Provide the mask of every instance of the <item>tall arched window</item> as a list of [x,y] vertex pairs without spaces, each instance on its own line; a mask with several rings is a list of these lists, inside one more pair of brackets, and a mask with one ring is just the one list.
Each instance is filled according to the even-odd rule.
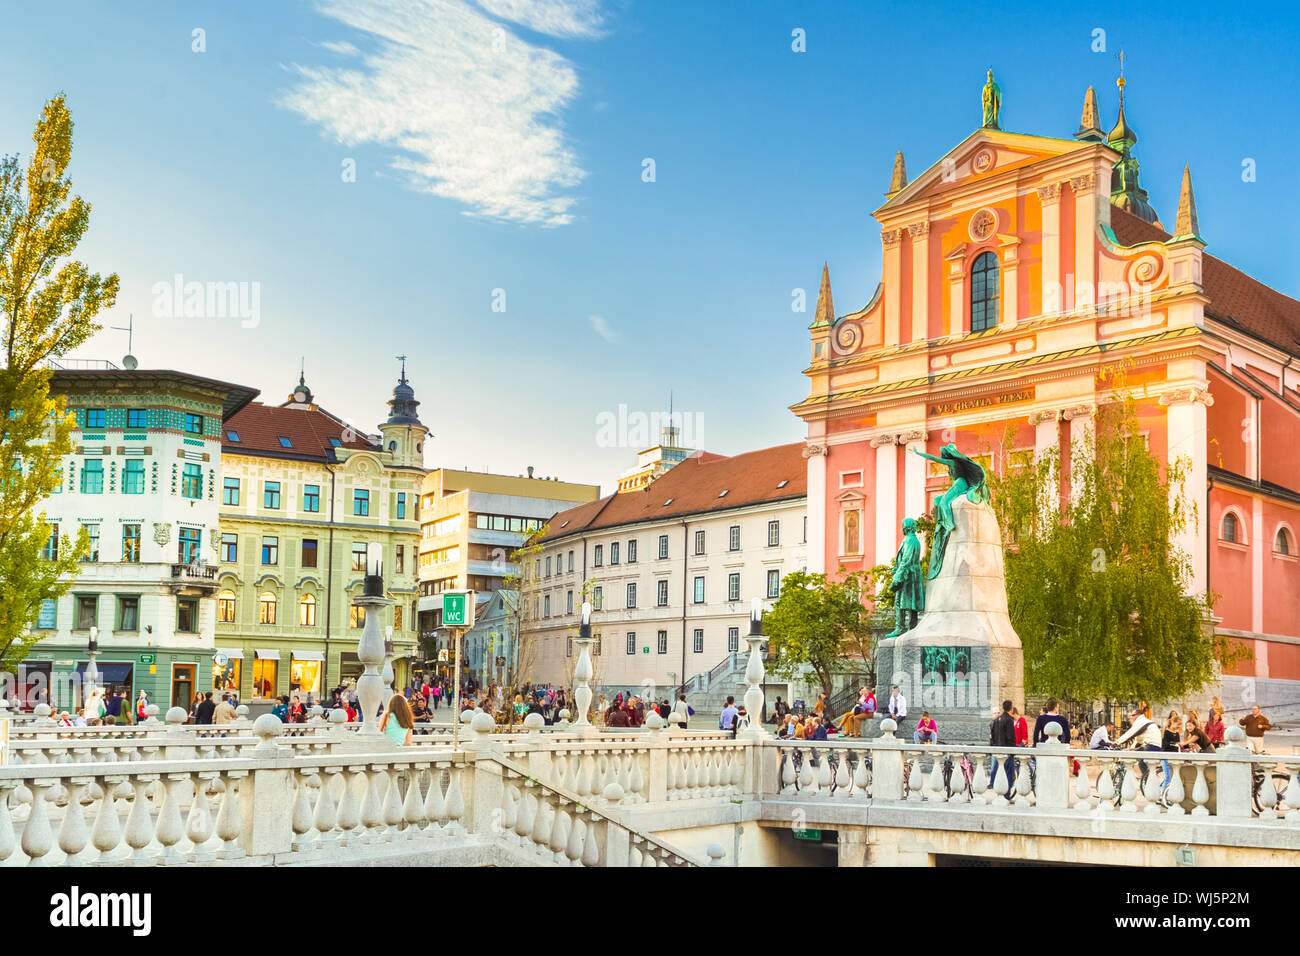
[[1239,522],[1237,516],[1232,512],[1224,513],[1222,529],[1222,538],[1225,542],[1236,543],[1239,541]]
[[998,324],[1000,277],[997,254],[991,252],[984,252],[975,259],[971,274],[971,331],[980,331],[992,328]]
[[218,623],[232,623],[235,621],[236,599],[234,592],[230,590],[223,590],[218,594],[217,617]]
[[1292,554],[1290,535],[1287,528],[1283,527],[1278,529],[1275,540],[1275,544],[1274,551],[1278,554],[1288,556]]
[[315,621],[316,599],[312,594],[305,594],[300,599],[300,626],[315,626]]
[[276,598],[273,593],[267,592],[261,595],[259,599],[259,623],[264,624],[276,624]]

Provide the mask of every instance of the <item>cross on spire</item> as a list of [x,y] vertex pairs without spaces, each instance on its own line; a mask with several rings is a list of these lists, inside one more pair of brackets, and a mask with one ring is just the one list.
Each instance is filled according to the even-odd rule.
[[400,355],[395,357],[402,362],[399,384],[406,384],[405,364],[407,357],[406,355]]

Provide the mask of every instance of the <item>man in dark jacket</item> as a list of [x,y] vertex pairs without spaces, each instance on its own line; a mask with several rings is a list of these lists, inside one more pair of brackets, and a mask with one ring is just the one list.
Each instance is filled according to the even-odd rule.
[[1040,714],[1036,720],[1031,744],[1035,746],[1048,740],[1045,729],[1048,724],[1054,722],[1059,724],[1061,728],[1059,742],[1068,745],[1070,741],[1070,729],[1068,719],[1059,714],[1059,704],[1056,699],[1052,698],[1047,701],[1045,713]]
[[[1001,747],[1015,747],[1015,722],[1011,715],[1014,703],[1010,700],[1003,700],[1002,705],[1002,712],[991,724],[990,746]],[[1007,784],[1008,794],[1011,790],[1014,779],[1014,768],[1013,757],[1007,756],[1004,765],[1004,778]],[[997,762],[995,757],[990,763],[991,771],[996,770]],[[995,782],[996,777],[990,776],[990,785]]]
[[195,724],[202,725],[208,725],[212,723],[212,719],[216,706],[213,700],[213,692],[207,692],[203,701],[196,707],[195,714]]

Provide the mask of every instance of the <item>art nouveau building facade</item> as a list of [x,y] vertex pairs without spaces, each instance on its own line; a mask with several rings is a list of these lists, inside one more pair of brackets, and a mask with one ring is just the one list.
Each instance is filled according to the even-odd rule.
[[696,674],[708,672],[735,651],[744,652],[751,600],[759,596],[770,610],[788,572],[808,568],[805,469],[800,443],[727,457],[697,451],[642,489],[621,492],[559,513],[551,519],[541,549],[523,569],[524,643],[535,663],[536,681],[571,686],[576,653],[573,644],[584,599],[593,603],[593,631],[600,637],[593,646],[594,688],[640,692],[652,683],[661,697]]
[[1192,558],[1192,591],[1218,593],[1215,627],[1253,652],[1224,676],[1227,706],[1296,700],[1300,677],[1300,572],[1295,535],[1300,519],[1300,304],[1206,253],[1187,172],[1173,229],[1161,225],[1137,181],[1136,138],[1120,106],[1118,122],[1107,136],[1099,127],[1096,99],[1090,88],[1080,129],[1073,139],[1017,134],[981,127],[909,184],[900,152],[886,202],[873,214],[881,226],[884,277],[867,306],[840,316],[834,312],[828,272],[824,271],[816,318],[811,327],[810,395],[792,408],[807,424],[809,559],[815,569],[860,568],[890,561],[900,541],[900,522],[927,510],[947,478],[910,450],[936,452],[949,441],[976,452],[1000,446],[1009,427],[1015,450],[1058,450],[1068,459],[1072,442],[1087,433],[1099,407],[1113,400],[1110,369],[1125,368],[1125,386],[1139,397],[1139,417],[1150,448],[1165,461],[1185,457],[1192,463],[1189,496],[1199,504],[1197,521],[1176,543]]
[[31,704],[26,689],[49,686],[56,706],[77,706],[71,675],[85,670],[93,627],[97,630],[99,686],[134,699],[142,689],[163,710],[176,701],[188,706],[195,690],[205,689],[214,648],[223,425],[257,395],[257,390],[178,371],[115,367],[107,362],[86,362],[53,371],[50,387],[76,419],[73,454],[64,459],[62,485],[42,506],[51,530],[46,554],[53,556],[74,544],[82,527],[90,534],[90,550],[69,593],[45,603],[32,627],[42,638],[18,669],[19,697]]
[[216,646],[228,663],[213,667],[212,686],[237,689],[243,698],[263,698],[301,691],[319,696],[362,670],[355,653],[366,611],[352,603],[361,593],[368,544],[383,544],[386,594],[394,603],[383,610],[383,627],[391,627],[399,685],[416,650],[415,615],[419,498],[426,428],[419,421],[414,393],[403,375],[389,402],[390,416],[374,435],[359,432],[321,407],[301,379],[288,401],[278,406],[253,403],[227,421],[222,435],[223,464],[220,481],[220,562],[216,606]]

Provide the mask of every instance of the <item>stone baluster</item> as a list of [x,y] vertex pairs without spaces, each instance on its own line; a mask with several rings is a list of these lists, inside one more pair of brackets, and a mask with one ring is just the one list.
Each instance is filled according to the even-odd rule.
[[598,837],[599,819],[594,812],[589,812],[584,819],[584,836],[581,860],[582,865],[589,867],[599,866],[601,850]]
[[537,806],[531,829],[532,833],[532,840],[539,856],[550,856],[549,844],[554,823],[554,817],[549,802],[549,795],[540,787],[534,789],[533,795]]
[[90,831],[85,819],[82,799],[90,782],[89,778],[74,777],[69,780],[68,787],[69,796],[58,838],[59,847],[66,856],[63,865],[82,865],[83,861],[81,855],[89,841]]
[[409,768],[406,773],[407,783],[406,793],[402,806],[402,815],[406,825],[404,833],[407,840],[411,840],[421,835],[421,825],[425,819],[425,810],[420,788],[420,782],[427,767],[422,765]]
[[908,767],[907,783],[908,793],[906,799],[910,802],[920,803],[923,799],[922,789],[924,782],[924,776],[921,767],[921,753],[914,752],[907,755]]
[[1205,773],[1207,765],[1198,761],[1195,768],[1196,774],[1192,791],[1192,799],[1195,805],[1191,812],[1191,816],[1208,816],[1209,791]]
[[1006,755],[998,753],[991,756],[991,789],[993,796],[990,805],[996,808],[1006,808],[1009,804],[1008,795],[1011,791],[1012,782],[1009,778],[1008,759]]
[[624,754],[621,758],[614,756],[618,770],[617,781],[628,796],[628,802],[635,802],[637,795],[631,784],[631,772],[632,754]]
[[567,865],[569,861],[566,855],[566,850],[570,835],[571,819],[565,808],[562,800],[555,799],[553,808],[554,814],[554,820],[551,830],[551,834],[548,846],[557,864]]
[[629,774],[629,784],[633,802],[640,803],[648,802],[645,793],[646,779],[641,767],[640,753],[635,752],[630,757],[631,767]]
[[669,749],[666,754],[665,763],[665,798],[670,801],[677,799],[676,789],[680,761],[677,751]]
[[205,771],[193,774],[194,792],[190,809],[185,826],[186,835],[192,845],[192,850],[188,858],[189,862],[204,864],[216,859],[213,848],[207,845],[215,830],[215,819],[212,813],[208,793],[214,781],[219,777],[219,773],[214,771]]
[[442,787],[442,768],[435,764],[430,769],[429,787],[424,802],[424,817],[426,821],[426,833],[432,836],[441,836],[443,832],[443,825],[446,818],[446,807],[444,793]]
[[1135,759],[1119,759],[1119,763],[1124,769],[1124,774],[1121,786],[1121,812],[1137,812],[1138,781],[1141,775]]
[[[238,789],[247,778],[247,771],[232,771],[225,775],[221,800],[216,820],[216,834],[222,845],[215,855],[222,860],[232,860],[244,857],[246,852],[238,843],[241,832],[242,822],[238,800]],[[326,787],[321,786],[322,794]]]
[[948,787],[949,793],[948,802],[955,804],[965,804],[971,798],[967,791],[966,777],[962,768],[964,762],[968,762],[965,754],[955,753],[953,757],[952,767]]
[[565,847],[565,855],[570,866],[581,866],[587,826],[583,819],[581,814],[576,811],[570,815],[569,832]]
[[1276,810],[1278,797],[1272,777],[1273,759],[1266,762],[1261,761],[1254,764],[1252,769],[1257,768],[1262,771],[1263,777],[1259,788],[1258,801],[1261,807],[1258,818],[1263,823],[1274,823],[1279,819]]
[[945,803],[946,796],[943,774],[943,753],[935,752],[928,781],[928,794],[923,795],[929,802]]
[[338,814],[338,825],[341,831],[339,845],[345,847],[353,845],[357,840],[357,827],[361,824],[362,790],[365,784],[363,767],[347,767],[345,770],[343,795]]
[[[717,796],[723,794],[725,790],[724,784],[729,782],[723,779],[722,770],[722,760],[723,752],[718,749],[710,749],[708,753],[709,765],[709,796]],[[825,783],[829,788],[829,774]]]
[[839,758],[834,777],[835,789],[832,795],[845,799],[849,798],[852,792],[853,780],[848,768],[849,764],[849,750],[845,748],[839,752]]
[[1174,816],[1185,815],[1186,811],[1181,805],[1186,796],[1181,771],[1183,764],[1176,760],[1171,760],[1171,770],[1169,783],[1165,793],[1166,802],[1168,806],[1166,812]]
[[871,776],[869,768],[870,752],[865,749],[857,750],[857,765],[853,775],[853,791],[855,795],[865,799],[870,799]]
[[1159,778],[1160,765],[1157,759],[1148,760],[1148,774],[1142,789],[1146,804],[1142,812],[1149,815],[1158,815],[1163,811],[1160,802],[1162,794],[1161,782]]
[[[978,805],[986,805],[990,787],[989,774],[984,765],[985,754],[976,754],[972,769],[971,802]],[[996,757],[991,758],[996,765]]]
[[383,806],[380,794],[386,780],[384,770],[373,766],[362,772],[365,783],[365,792],[362,803],[363,842],[367,844],[381,841],[384,822]]
[[814,752],[810,749],[805,751],[799,752],[802,759],[798,774],[798,792],[802,797],[815,796],[817,792],[816,776],[812,761]]
[[461,783],[462,768],[457,765],[453,765],[450,771],[450,781],[446,796],[447,833],[454,835],[462,835],[466,833],[466,829],[462,822],[466,809],[466,804]]
[[382,813],[384,828],[384,842],[392,842],[399,837],[404,822],[404,813],[403,802],[400,795],[400,770],[391,767],[382,771],[386,784]]
[[308,793],[310,780],[316,780],[319,784],[319,772],[313,769],[296,772],[293,776],[295,793],[291,821],[291,826],[294,833],[292,848],[295,852],[305,852],[310,845],[306,838],[313,828],[313,818],[311,802]]
[[781,782],[782,786],[780,792],[782,796],[790,796],[796,794],[796,774],[794,766],[794,748],[782,747],[780,751],[782,756],[781,771]]
[[118,788],[128,779],[124,775],[104,776],[94,827],[91,834],[91,841],[99,852],[98,862],[107,862],[107,857],[119,848],[122,842],[123,833],[116,805]]
[[[507,843],[518,844],[520,840],[516,832],[516,825],[519,811],[518,794],[518,787],[512,783],[503,785],[499,825],[494,823],[493,832],[501,836]],[[507,773],[505,780],[513,780],[512,776]]]
[[132,804],[126,825],[125,840],[132,850],[130,859],[133,865],[152,865],[155,861],[145,851],[154,838],[154,824],[147,794],[150,784],[158,780],[158,775],[136,775],[129,780],[133,793]]
[[832,777],[829,758],[831,754],[830,748],[817,750],[818,764],[815,769],[819,792],[826,796],[831,796]]
[[688,751],[683,751],[683,756],[686,766],[686,786],[683,793],[683,797],[693,797],[700,778],[700,766],[698,753],[692,753]]
[[[1079,771],[1073,788],[1074,798],[1073,809],[1082,813],[1087,813],[1091,811],[1092,786],[1089,776],[1089,770],[1098,765],[1096,760],[1091,758],[1081,758]],[[1098,771],[1099,777],[1105,776],[1104,769]]]
[[184,823],[180,811],[182,800],[182,789],[190,784],[189,773],[169,773],[165,775],[163,804],[157,822],[155,836],[163,848],[162,863],[169,865],[178,865],[186,862],[186,855],[181,852],[177,846],[185,835]]
[[581,767],[577,780],[579,785],[578,794],[585,797],[594,797],[599,795],[601,788],[596,755],[592,750],[581,752]]
[[520,792],[519,807],[515,825],[515,831],[522,845],[527,846],[532,843],[532,832],[537,810],[537,802],[532,793],[532,788],[526,785],[526,789]]
[[334,781],[340,777],[340,768],[330,767],[324,769],[324,775],[321,780],[313,815],[312,823],[316,836],[313,842],[313,847],[318,850],[332,850],[337,844],[339,836],[336,830],[339,820],[339,809],[334,797]]
[[1290,775],[1290,779],[1283,798],[1288,808],[1285,819],[1289,823],[1300,823],[1300,764],[1288,765],[1287,769]]
[[47,806],[50,794],[56,781],[48,779],[33,779],[30,786],[33,794],[28,818],[22,832],[21,847],[31,863],[39,865],[54,846],[54,833],[50,823]]

